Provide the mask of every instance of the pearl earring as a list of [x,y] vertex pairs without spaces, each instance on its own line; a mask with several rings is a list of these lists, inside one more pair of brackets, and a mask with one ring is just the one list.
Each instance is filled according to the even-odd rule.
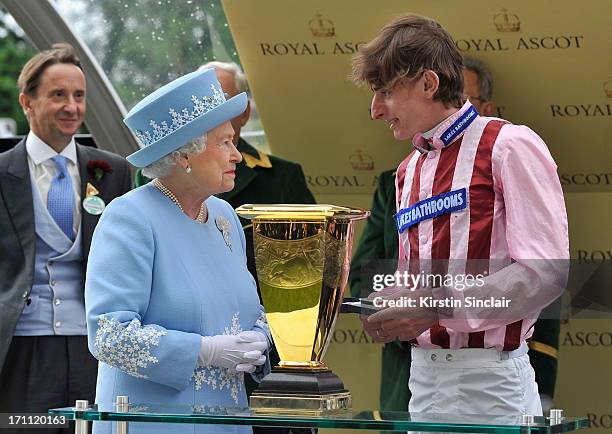
[[191,173],[192,169],[190,165],[188,163],[185,169],[185,171],[187,174]]

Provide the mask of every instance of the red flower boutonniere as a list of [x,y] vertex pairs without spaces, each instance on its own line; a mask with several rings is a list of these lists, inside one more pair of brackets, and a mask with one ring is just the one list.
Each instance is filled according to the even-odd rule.
[[113,171],[112,167],[107,161],[103,160],[90,160],[87,165],[87,169],[92,174],[96,181],[100,181],[103,177],[105,173],[112,173]]

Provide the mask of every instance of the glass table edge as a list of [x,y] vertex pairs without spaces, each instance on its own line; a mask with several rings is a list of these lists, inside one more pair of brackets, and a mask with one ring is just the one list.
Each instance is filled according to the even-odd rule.
[[351,419],[332,419],[311,417],[298,417],[291,415],[230,415],[182,414],[124,413],[94,410],[77,410],[71,407],[48,410],[48,414],[64,416],[71,420],[78,419],[90,421],[114,421],[205,424],[240,425],[277,427],[307,427],[316,428],[361,429],[396,431],[418,430],[435,432],[443,431],[447,432],[517,434],[527,433],[548,434],[558,434],[580,429],[588,428],[588,418],[567,418],[562,422],[554,425],[539,423],[528,425],[487,425],[481,424],[410,421],[363,419],[359,420]]

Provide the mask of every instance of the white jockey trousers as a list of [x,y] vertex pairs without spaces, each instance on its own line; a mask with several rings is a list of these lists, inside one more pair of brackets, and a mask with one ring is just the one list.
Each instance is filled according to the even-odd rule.
[[454,350],[413,348],[409,385],[412,394],[408,410],[412,413],[437,413],[517,416],[527,414],[538,416],[543,415],[534,371],[529,361],[526,343],[517,350],[512,352],[501,352],[491,349],[464,349]]

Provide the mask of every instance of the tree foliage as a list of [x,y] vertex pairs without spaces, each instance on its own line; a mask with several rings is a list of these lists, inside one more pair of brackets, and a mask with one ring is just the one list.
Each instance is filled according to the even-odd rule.
[[220,0],[195,1],[141,0],[127,2],[114,0],[96,0],[89,3],[88,18],[96,21],[89,24],[103,27],[103,37],[88,38],[86,33],[82,35],[111,79],[113,85],[128,108],[147,94],[177,77],[195,70],[202,64],[210,60],[239,61],[220,1]]
[[22,67],[36,52],[34,48],[24,36],[20,36],[12,27],[7,24],[7,13],[4,9],[0,8],[0,117],[6,117],[14,119],[17,123],[18,130],[18,134],[26,134],[29,128],[27,121],[18,102],[18,95],[17,80]]
[[[202,64],[212,60],[233,61],[240,63],[220,0],[70,0],[57,2],[60,11],[77,36],[85,42],[110,79],[113,86],[128,109],[145,96],[175,78],[197,69]],[[20,36],[6,24],[7,12],[0,8],[0,117],[11,117],[17,121],[20,135],[28,131],[27,122],[18,103],[17,78],[22,67],[28,59],[37,52],[24,36]]]

